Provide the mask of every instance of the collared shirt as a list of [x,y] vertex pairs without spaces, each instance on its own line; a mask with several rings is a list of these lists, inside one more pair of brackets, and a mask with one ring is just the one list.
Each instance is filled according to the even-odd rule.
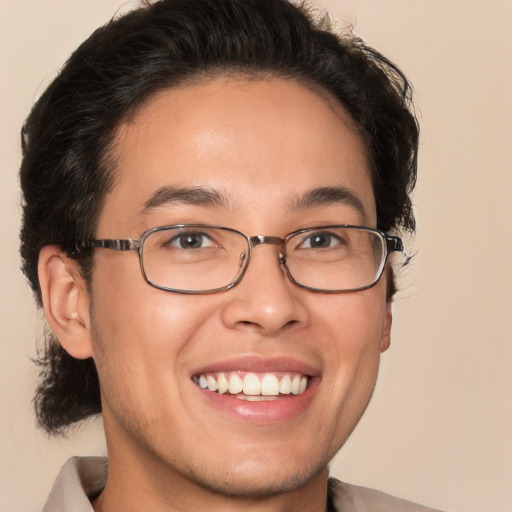
[[[66,462],[59,474],[51,491],[43,512],[94,512],[90,500],[98,496],[106,483],[108,472],[108,462],[106,457],[73,457]],[[442,512],[407,501],[402,500],[372,489],[347,484],[332,478],[329,481],[329,504],[333,512]]]

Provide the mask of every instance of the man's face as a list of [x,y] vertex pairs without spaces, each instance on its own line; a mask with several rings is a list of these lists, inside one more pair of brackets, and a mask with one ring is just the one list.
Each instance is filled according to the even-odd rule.
[[[127,471],[159,471],[160,477],[182,479],[222,493],[254,496],[286,491],[304,484],[324,469],[355,426],[370,399],[377,374],[380,352],[388,346],[391,314],[385,298],[385,278],[370,289],[356,293],[338,294],[313,293],[291,283],[279,261],[279,248],[273,244],[255,247],[247,271],[239,285],[225,292],[197,295],[170,293],[153,288],[142,278],[137,253],[96,250],[92,284],[91,350],[100,376],[104,420],[112,468],[124,466]],[[344,111],[332,101],[294,82],[283,80],[254,81],[217,79],[197,85],[167,90],[154,97],[118,132],[114,152],[117,158],[116,185],[106,198],[97,229],[97,238],[138,238],[143,231],[158,226],[188,223],[210,224],[234,228],[250,236],[259,234],[283,237],[300,228],[333,224],[376,225],[376,212],[369,169],[362,142]],[[308,388],[302,393],[281,395],[277,400],[249,401],[199,387],[200,376],[243,378],[248,373],[272,379],[306,378]],[[309,192],[326,186],[346,189],[362,203],[362,212],[346,201],[326,197],[299,203]],[[215,191],[222,201],[197,202],[192,194],[174,194],[178,189]],[[161,194],[165,186],[174,193]]]

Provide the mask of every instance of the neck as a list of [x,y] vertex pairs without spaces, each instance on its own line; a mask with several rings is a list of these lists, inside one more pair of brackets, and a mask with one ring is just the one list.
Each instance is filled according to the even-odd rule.
[[327,493],[328,471],[327,467],[311,478],[305,485],[290,491],[277,494],[266,495],[262,491],[259,496],[230,495],[207,488],[180,474],[166,463],[150,464],[142,457],[125,457],[121,459],[112,454],[109,458],[109,476],[104,490],[93,503],[94,512],[134,512],[151,510],[153,512],[189,512],[195,510],[207,510],[211,512],[238,512],[242,510],[249,512],[325,512],[327,508]]

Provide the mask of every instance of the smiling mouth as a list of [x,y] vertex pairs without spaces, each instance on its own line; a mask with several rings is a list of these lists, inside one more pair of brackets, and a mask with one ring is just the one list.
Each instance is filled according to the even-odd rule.
[[254,401],[263,401],[274,400],[299,395],[305,392],[311,379],[308,375],[290,372],[261,373],[232,371],[230,372],[219,372],[199,374],[192,377],[193,382],[202,389],[222,395],[231,395],[241,400]]

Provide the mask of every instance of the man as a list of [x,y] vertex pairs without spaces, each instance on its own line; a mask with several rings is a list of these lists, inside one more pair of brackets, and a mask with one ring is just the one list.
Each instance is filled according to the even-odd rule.
[[35,406],[41,427],[54,434],[94,414],[103,414],[109,459],[71,459],[59,476],[44,510],[109,511],[123,510],[426,511],[424,507],[328,479],[328,463],[354,429],[371,397],[382,352],[389,347],[394,283],[392,260],[404,247],[394,232],[415,229],[409,195],[415,182],[418,129],[410,107],[410,84],[392,63],[351,35],[339,39],[305,10],[281,0],[163,0],[136,10],[96,31],[73,55],[35,106],[24,127],[21,181],[25,200],[21,247],[24,269],[51,327]]

